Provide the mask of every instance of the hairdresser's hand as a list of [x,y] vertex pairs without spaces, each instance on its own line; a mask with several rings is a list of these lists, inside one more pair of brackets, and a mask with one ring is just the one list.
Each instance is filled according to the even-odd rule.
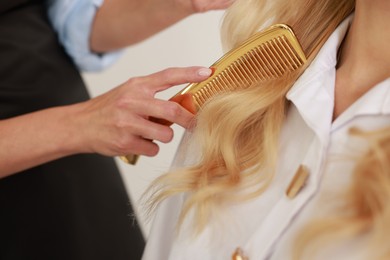
[[155,94],[176,85],[191,82],[198,82],[206,79],[211,73],[210,69],[198,67],[191,67],[189,68],[175,68],[169,69],[144,77],[132,78],[120,86],[102,95],[82,104],[82,111],[78,121],[81,122],[80,129],[84,140],[83,144],[87,150],[84,152],[93,152],[113,156],[127,154],[140,154],[149,156],[153,156],[157,154],[159,149],[157,145],[150,140],[157,140],[165,143],[171,141],[173,137],[173,130],[168,126],[149,121],[149,117],[163,119],[180,125],[187,128],[190,126],[194,116],[180,105],[174,102],[161,100],[154,98]]
[[182,5],[186,6],[195,13],[205,12],[210,10],[214,10],[225,9],[229,7],[234,1],[235,0],[176,0],[179,1]]

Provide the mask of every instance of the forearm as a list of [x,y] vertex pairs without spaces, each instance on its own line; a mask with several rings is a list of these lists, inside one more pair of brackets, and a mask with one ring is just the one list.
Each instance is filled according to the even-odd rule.
[[76,106],[61,107],[53,108],[9,119],[0,121],[0,178],[10,175],[35,166],[66,156],[74,153],[79,152],[81,146],[78,133],[76,133],[77,126],[74,125],[74,114]]
[[172,0],[106,0],[96,14],[91,33],[90,42],[92,50],[99,52],[104,52],[124,47],[138,42],[164,29],[193,13],[193,11],[189,6],[185,6],[178,1]]

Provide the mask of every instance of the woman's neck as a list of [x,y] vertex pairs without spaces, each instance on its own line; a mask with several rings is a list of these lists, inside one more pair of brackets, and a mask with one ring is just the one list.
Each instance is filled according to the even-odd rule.
[[355,15],[351,26],[344,42],[340,48],[340,57],[336,77],[335,105],[334,112],[334,119],[348,108],[353,103],[373,87],[390,76],[390,50],[389,46],[390,38],[390,30],[388,25],[390,21],[390,1],[386,0],[373,0],[369,1],[363,0],[357,0]]

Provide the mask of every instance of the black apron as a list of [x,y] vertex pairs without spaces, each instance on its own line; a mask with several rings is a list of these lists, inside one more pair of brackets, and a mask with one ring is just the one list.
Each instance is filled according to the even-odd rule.
[[[139,228],[133,219],[131,206],[119,173],[113,159],[97,155],[82,154],[66,157],[25,171],[0,180],[0,260],[36,259],[65,260],[89,259],[94,260],[104,259],[123,260],[141,259],[144,242]],[[75,103],[89,99],[88,93],[78,72],[70,59],[58,43],[56,36],[48,22],[43,1],[33,0],[0,0],[0,120],[50,107]]]

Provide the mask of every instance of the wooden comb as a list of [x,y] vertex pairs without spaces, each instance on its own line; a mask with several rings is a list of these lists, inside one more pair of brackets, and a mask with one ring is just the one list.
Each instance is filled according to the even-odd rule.
[[[195,113],[209,100],[214,96],[223,92],[247,88],[257,83],[279,78],[288,73],[296,70],[303,66],[307,60],[305,55],[297,39],[292,30],[288,25],[282,24],[276,24],[263,31],[257,33],[252,36],[242,44],[228,52],[210,67],[214,71],[213,75],[203,82],[190,84],[169,100],[179,103],[191,112]],[[135,165],[138,159],[139,155],[126,155],[120,157],[124,162]],[[188,96],[192,97],[192,102],[188,102]]]

